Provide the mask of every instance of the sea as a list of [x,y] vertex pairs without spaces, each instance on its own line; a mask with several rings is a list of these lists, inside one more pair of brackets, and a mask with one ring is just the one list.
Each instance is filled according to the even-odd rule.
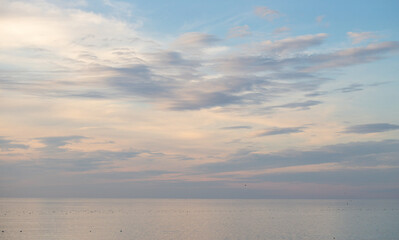
[[9,240],[131,240],[155,240],[159,239],[188,240],[222,240],[233,239],[250,240],[254,239],[287,240],[399,240],[399,200],[308,200],[292,199],[288,200],[268,199],[245,200],[241,199],[54,199],[0,198],[0,239]]

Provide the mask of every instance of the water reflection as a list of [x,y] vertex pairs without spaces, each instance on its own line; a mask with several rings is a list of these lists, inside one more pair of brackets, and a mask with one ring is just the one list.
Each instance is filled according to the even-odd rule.
[[343,200],[208,200],[178,199],[0,199],[0,239],[25,240],[57,239],[61,240],[66,239],[96,240],[103,239],[191,239],[195,240],[212,239],[305,239],[313,240],[330,239],[395,239],[399,234],[397,226],[399,219],[399,200],[355,200],[349,203]]

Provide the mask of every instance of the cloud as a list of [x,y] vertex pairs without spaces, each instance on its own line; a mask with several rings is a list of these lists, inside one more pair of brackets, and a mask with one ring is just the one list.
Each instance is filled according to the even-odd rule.
[[[135,151],[131,150],[116,150],[112,151],[108,150],[91,150],[93,146],[84,151],[80,150],[83,146],[87,146],[87,142],[85,145],[80,141],[83,139],[90,139],[83,136],[72,135],[74,136],[59,136],[34,138],[46,146],[32,149],[35,153],[25,159],[25,161],[17,162],[14,165],[26,168],[30,168],[39,172],[48,172],[56,175],[59,174],[61,175],[67,173],[82,172],[98,170],[113,172],[120,162],[125,162],[131,159],[136,158],[145,159],[146,157],[151,158],[159,157],[159,154],[146,150],[139,150]],[[75,148],[64,148],[71,144],[75,144],[81,147]],[[22,145],[17,148],[27,148],[27,145]]]
[[330,93],[327,91],[314,91],[316,92],[311,92],[311,93],[304,95],[307,97],[315,97],[328,95]]
[[[3,155],[0,155],[0,165],[10,163],[10,167],[25,169],[30,169],[38,175],[42,174],[44,178],[50,178],[57,175],[65,177],[65,184],[69,184],[74,178],[75,174],[93,174],[99,176],[104,172],[104,176],[109,175],[117,176],[119,172],[137,172],[143,171],[149,174],[142,174],[136,173],[134,178],[147,177],[151,175],[155,176],[157,171],[170,172],[170,164],[183,161],[194,160],[192,156],[179,153],[165,153],[148,149],[133,149],[129,142],[128,148],[121,148],[115,144],[105,141],[100,143],[97,141],[93,142],[93,137],[89,137],[74,135],[70,136],[58,136],[34,138],[45,146],[42,147],[35,143],[31,146],[28,153],[21,154],[4,162]],[[0,147],[27,148],[26,144],[5,146],[1,143]],[[22,175],[21,179],[29,179],[30,174],[26,176]],[[94,177],[87,177],[95,181]],[[33,176],[30,177],[37,178]]]
[[385,168],[380,169],[343,169],[327,171],[317,172],[288,173],[270,174],[261,174],[251,177],[244,179],[253,181],[282,182],[311,183],[313,183],[317,178],[317,182],[321,184],[342,184],[360,186],[366,186],[380,184],[386,185],[393,184],[393,185],[399,182],[399,168],[383,169]]
[[[325,37],[322,33],[321,35],[299,36],[299,37],[282,40],[260,44],[253,50],[254,54],[244,54],[223,59],[219,59],[217,67],[226,72],[239,74],[240,73],[249,73],[276,72],[285,72],[295,69],[299,72],[314,73],[327,69],[336,69],[370,62],[378,60],[382,58],[386,55],[395,53],[399,48],[399,42],[384,42],[369,44],[367,46],[334,51],[329,53],[303,53],[295,54],[295,51],[319,44],[320,44]],[[283,52],[289,52],[294,51],[294,54],[288,54],[288,56],[275,56],[263,53],[268,51]]]
[[325,17],[324,15],[321,15],[316,17],[316,21],[317,23],[321,23],[323,21]]
[[[179,111],[196,110],[230,106],[239,107],[261,105],[290,93],[301,91],[316,91],[327,80],[318,73],[325,69],[335,69],[377,60],[394,51],[399,45],[395,42],[385,42],[372,44],[361,48],[352,48],[324,53],[306,51],[310,48],[318,46],[326,40],[327,34],[323,33],[298,36],[272,41],[263,41],[252,44],[221,46],[215,55],[196,50],[209,49],[216,43],[225,44],[222,40],[213,35],[199,32],[191,32],[180,35],[172,45],[168,45],[162,40],[152,39],[139,32],[135,24],[78,9],[66,11],[52,4],[44,4],[39,7],[28,3],[9,3],[7,12],[28,25],[32,23],[43,37],[33,44],[29,35],[13,36],[17,41],[6,38],[0,40],[4,47],[13,51],[12,57],[18,56],[20,61],[17,65],[20,69],[18,77],[10,75],[0,79],[0,86],[8,91],[19,92],[26,95],[45,96],[53,98],[83,98],[95,100],[126,99],[150,103],[154,106],[167,110]],[[261,17],[280,16],[278,12],[265,7],[259,7],[256,11]],[[249,33],[249,27],[245,25],[231,29],[237,37]],[[5,18],[4,27],[10,22],[10,29],[19,29],[15,22]],[[308,109],[280,104],[269,108]],[[5,33],[0,35],[10,36],[4,28]],[[30,21],[30,16],[38,21]],[[34,72],[27,73],[32,68]],[[43,25],[42,22],[52,23]]]
[[274,42],[269,40],[269,41],[262,42],[262,46],[263,50],[272,52],[283,53],[288,52],[292,53],[294,51],[302,50],[315,46],[322,44],[325,39],[326,39],[328,35],[324,33],[318,33],[320,34],[310,35],[306,35],[274,41]]
[[[172,91],[173,87],[173,82],[169,79],[162,76],[156,75],[148,66],[144,65],[133,65],[133,66],[122,68],[113,68],[109,69],[113,74],[107,78],[107,83],[111,86],[118,89],[123,92],[133,97],[135,96],[139,96],[147,98],[152,98],[153,96],[160,97],[167,95]],[[177,61],[176,59],[173,61]]]
[[[63,8],[48,1],[36,1],[32,3],[28,1],[5,1],[5,12],[0,19],[0,23],[10,26],[6,28],[0,28],[0,34],[6,36],[0,40],[0,46],[14,49],[27,46],[34,47],[41,47],[52,51],[59,56],[73,58],[74,56],[70,54],[71,50],[82,50],[82,46],[91,49],[105,46],[110,43],[114,45],[119,45],[122,43],[132,42],[133,38],[139,39],[138,33],[134,31],[136,27],[133,18],[131,23],[127,23],[116,19],[108,18],[100,14],[95,13],[74,8]],[[134,41],[139,46],[143,46],[144,41]],[[12,29],[19,29],[17,32]],[[73,47],[70,43],[74,43]]]
[[298,133],[303,132],[304,127],[299,127],[281,128],[276,127],[269,130],[267,130],[256,135],[257,136],[259,137],[266,136],[280,135],[285,134]]
[[276,28],[273,32],[273,34],[279,34],[287,32],[291,30],[289,27],[283,26],[284,27]]
[[345,87],[335,89],[332,91],[318,91],[311,93],[305,95],[305,96],[310,97],[324,96],[335,92],[346,93],[350,93],[359,91],[363,91],[366,87],[376,87],[382,85],[387,84],[387,82],[382,82],[380,83],[364,84],[354,83],[349,85]]
[[318,105],[322,103],[321,101],[311,100],[307,100],[309,101],[301,102],[294,102],[281,105],[272,106],[265,108],[265,110],[280,109],[278,108],[289,109],[293,109],[306,110],[310,109],[310,107]]
[[9,151],[11,149],[28,149],[29,147],[28,145],[22,144],[14,143],[14,141],[6,139],[6,138],[0,136],[0,150],[3,151]]
[[183,34],[176,39],[174,43],[177,47],[188,48],[206,47],[210,46],[219,41],[220,41],[216,36],[204,33],[198,32],[189,32]]
[[51,151],[49,152],[56,151],[64,151],[66,150],[59,148],[71,143],[72,142],[80,142],[81,140],[87,138],[83,136],[58,136],[54,137],[47,137],[35,138],[45,145],[46,146],[40,149],[42,149],[46,151]]
[[50,171],[61,174],[70,173],[99,171],[101,172],[105,171],[114,172],[117,164],[121,162],[125,162],[131,159],[138,157],[140,154],[147,153],[147,151],[137,151],[121,150],[115,151],[101,150],[89,151],[85,152],[76,150],[66,149],[60,149],[46,149],[46,153],[42,154],[39,159],[31,159],[32,162],[35,162],[35,167],[44,171]]
[[397,51],[399,48],[399,42],[382,42],[380,43],[376,43],[370,44],[364,47],[352,48],[341,50],[334,52],[326,54],[319,54],[311,55],[302,59],[303,63],[309,66],[304,70],[309,71],[318,71],[323,69],[345,67],[374,61],[382,58],[383,55],[391,53]]
[[55,156],[49,156],[41,160],[41,168],[46,168],[51,169],[55,171],[68,172],[82,172],[89,171],[98,170],[102,168],[108,169],[108,171],[113,171],[112,165],[118,162],[125,161],[136,157],[143,152],[119,150],[121,151],[113,151],[99,150],[85,153],[78,151],[70,151],[66,154]]
[[174,51],[159,51],[161,52],[153,53],[148,55],[149,59],[146,61],[150,61],[154,63],[156,67],[175,67],[173,68],[180,67],[178,68],[185,67],[198,67],[201,65],[198,61],[186,59],[183,57],[182,53]]
[[178,172],[166,171],[154,170],[150,170],[148,171],[138,171],[118,172],[112,172],[94,173],[88,174],[92,177],[100,179],[125,179],[129,180],[136,179],[144,180],[147,178],[149,178],[161,176],[167,174],[173,174]]
[[267,79],[255,77],[256,76],[229,76],[227,77],[214,78],[208,80],[202,79],[202,81],[188,82],[185,84],[181,84],[173,90],[169,96],[164,98],[164,106],[168,109],[176,111],[195,110],[233,105],[248,105],[259,104],[260,101],[265,100],[265,96],[261,93],[256,93],[264,88],[263,87],[270,85]]
[[302,166],[306,165],[331,163],[344,164],[342,168],[344,169],[348,166],[361,168],[370,166],[387,165],[399,167],[399,163],[397,157],[399,153],[399,140],[386,140],[378,142],[356,142],[324,146],[317,149],[308,151],[304,150],[292,150],[288,149],[283,151],[263,154],[250,152],[236,156],[233,155],[224,162],[210,163],[199,165],[193,168],[197,171],[207,173],[220,173],[240,171],[246,171],[263,170],[293,166]]
[[346,87],[342,88],[335,89],[335,91],[338,91],[344,93],[348,93],[358,91],[362,91],[363,89],[362,87],[365,85],[361,84],[353,83],[355,84],[352,84]]
[[251,35],[251,33],[250,29],[248,25],[243,25],[245,26],[239,26],[233,27],[229,30],[228,37],[231,38],[243,37]]
[[367,124],[355,125],[347,127],[344,133],[349,133],[364,134],[373,133],[390,131],[397,130],[399,129],[399,125],[392,124],[386,123],[376,123],[372,124]]
[[[84,196],[96,196],[97,190],[105,185],[112,185],[115,192],[104,189],[104,194],[122,196],[127,189],[133,189],[144,184],[145,188],[137,190],[137,195],[145,195],[146,190],[170,185],[176,191],[171,196],[184,195],[186,189],[191,189],[196,196],[207,193],[202,191],[211,185],[216,190],[225,191],[227,185],[236,183],[265,184],[272,182],[279,183],[290,183],[295,182],[295,188],[300,183],[317,183],[325,187],[331,184],[344,184],[350,186],[373,184],[377,188],[391,184],[397,185],[399,164],[397,157],[399,152],[399,140],[387,140],[378,142],[356,142],[324,146],[313,150],[287,150],[271,153],[259,153],[252,151],[240,151],[229,156],[225,162],[201,164],[195,166],[189,171],[158,169],[146,164],[147,169],[133,170],[117,167],[117,162],[130,163],[136,167],[143,160],[141,154],[152,154],[144,151],[114,151],[74,152],[76,155],[66,157],[65,155],[48,158],[33,158],[28,161],[21,161],[14,163],[0,162],[0,174],[3,184],[12,183],[14,193],[26,193],[19,187],[24,186],[28,189],[38,190],[53,186],[60,187],[73,186],[74,191],[82,186],[86,189],[98,189]],[[168,179],[169,175],[176,176],[185,176],[181,179]],[[19,185],[14,183],[26,182],[28,179],[31,185]],[[188,180],[198,175],[203,181]],[[205,187],[198,189],[192,187],[201,185]],[[72,190],[70,189],[66,192],[70,195]],[[211,176],[215,176],[210,180],[206,180]],[[101,185],[97,181],[101,179]],[[159,196],[170,196],[161,194]],[[205,179],[203,174],[207,174]],[[373,190],[372,186],[368,190]],[[123,188],[119,187],[126,184]]]
[[263,6],[257,6],[259,7],[255,7],[254,12],[257,16],[264,18],[265,18],[269,21],[273,21],[273,20],[278,18],[282,16],[281,15],[278,11],[270,9],[270,8]]
[[[148,24],[140,25],[141,18],[129,12],[137,9],[126,7],[128,3],[106,2],[112,9],[99,2],[98,11],[92,11],[90,4],[79,9],[61,1],[4,1],[0,11],[0,88],[2,92],[0,103],[0,123],[4,136],[13,136],[0,138],[1,158],[0,164],[11,161],[15,168],[21,167],[20,180],[7,173],[5,177],[28,183],[33,180],[79,187],[83,180],[89,180],[99,188],[102,182],[142,182],[132,186],[157,184],[159,190],[163,180],[190,187],[198,181],[219,182],[225,186],[257,174],[252,171],[287,171],[273,168],[308,168],[311,164],[348,168],[382,167],[396,165],[398,153],[381,145],[398,147],[390,141],[328,146],[310,149],[314,143],[349,141],[357,135],[337,136],[335,130],[324,126],[336,126],[334,114],[339,106],[321,106],[339,96],[333,93],[348,93],[368,88],[368,83],[341,84],[343,68],[382,59],[396,53],[399,48],[398,42],[375,42],[356,47],[347,42],[339,49],[333,48],[336,37],[307,28],[310,35],[293,35],[305,29],[293,29],[292,36],[272,35],[289,31],[289,28],[266,22],[283,16],[279,12],[265,7],[255,9],[256,14],[263,19],[245,14],[212,17],[204,23],[194,24],[197,32],[177,34],[178,28],[163,28],[155,34],[147,29]],[[397,125],[390,124],[361,130],[351,127],[345,130],[360,133],[396,130]],[[248,175],[231,173],[229,179],[215,175],[240,170],[252,172]],[[254,20],[268,23],[253,33]],[[299,148],[279,151],[285,144],[294,145]],[[317,127],[308,130],[306,121],[316,122]],[[13,188],[16,184],[1,181],[3,186]],[[211,33],[227,33],[224,39]],[[231,154],[238,149],[249,149],[239,154]],[[290,28],[302,24],[290,22]],[[45,137],[50,132],[60,136]],[[201,189],[206,191],[208,184],[203,184]],[[20,143],[21,136],[29,140]],[[259,138],[254,137],[252,132],[259,133]],[[228,37],[247,37],[232,40]],[[281,126],[268,129],[264,126]],[[321,119],[325,122],[321,125],[317,123]],[[293,117],[298,120],[293,125]]]
[[348,37],[350,38],[353,44],[357,44],[371,39],[376,39],[377,37],[374,33],[370,32],[347,32]]
[[253,127],[249,126],[244,125],[240,126],[235,126],[223,127],[219,129],[227,130],[242,129],[250,129]]
[[105,0],[103,1],[104,5],[105,5],[112,8],[119,14],[121,14],[125,16],[131,17],[132,15],[132,8],[131,4],[122,1],[106,0]]
[[172,110],[198,110],[204,108],[209,108],[216,107],[225,106],[233,104],[238,104],[242,102],[242,98],[231,94],[220,92],[192,92],[192,94],[182,98],[174,100],[169,108]]
[[[282,68],[286,65],[286,59],[276,59],[270,56],[262,56],[258,55],[256,56],[243,54],[243,55],[226,58],[222,58],[215,64],[218,68],[227,73],[233,73],[238,75],[243,73],[247,74],[257,72],[272,71],[276,71]],[[258,51],[263,49],[257,49]]]

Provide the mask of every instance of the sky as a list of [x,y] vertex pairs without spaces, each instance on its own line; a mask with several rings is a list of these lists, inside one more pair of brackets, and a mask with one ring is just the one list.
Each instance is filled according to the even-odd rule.
[[0,1],[0,197],[95,197],[140,198],[399,198],[399,26],[399,1],[320,1],[316,0],[258,1],[192,1],[174,0],[166,1],[62,0]]

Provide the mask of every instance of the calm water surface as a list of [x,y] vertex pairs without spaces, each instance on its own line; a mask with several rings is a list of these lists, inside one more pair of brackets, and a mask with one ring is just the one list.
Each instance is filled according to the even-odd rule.
[[43,240],[47,239],[56,240],[113,240],[138,239],[142,240],[171,239],[177,240],[260,239],[280,240],[285,239],[322,240],[326,239],[347,240],[399,240],[399,200],[239,200],[158,199],[6,199],[0,199],[0,239],[20,240]]

